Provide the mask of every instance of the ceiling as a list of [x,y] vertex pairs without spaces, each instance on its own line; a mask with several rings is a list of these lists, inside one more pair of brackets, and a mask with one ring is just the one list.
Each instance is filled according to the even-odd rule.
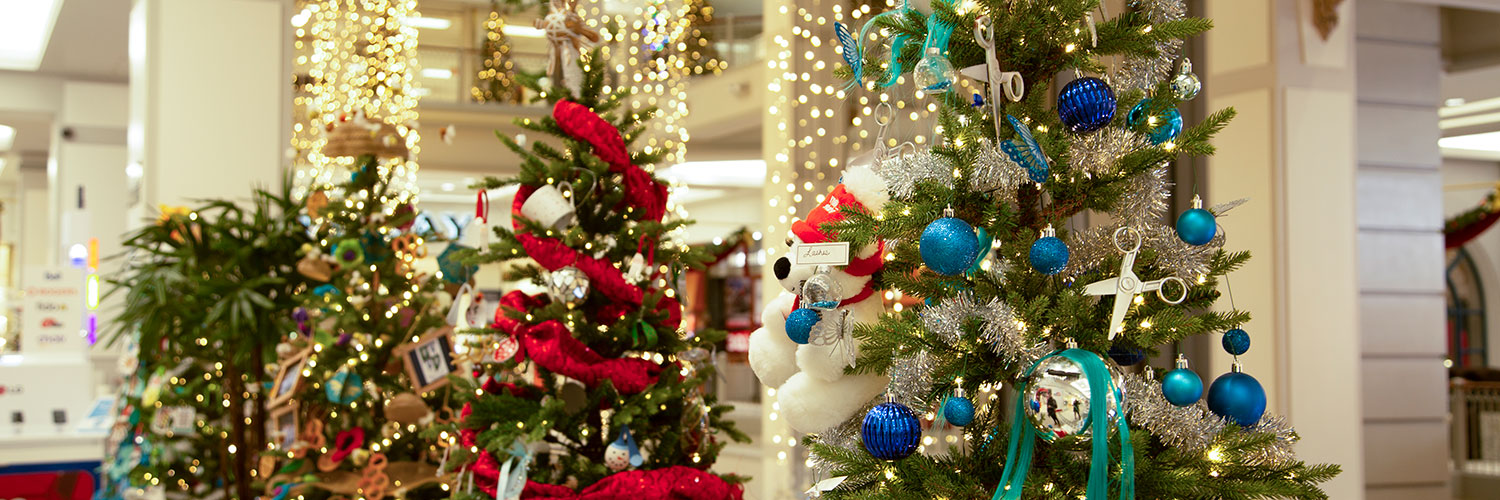
[[64,0],[38,73],[78,80],[121,82],[128,81],[128,20],[132,2],[127,0]]

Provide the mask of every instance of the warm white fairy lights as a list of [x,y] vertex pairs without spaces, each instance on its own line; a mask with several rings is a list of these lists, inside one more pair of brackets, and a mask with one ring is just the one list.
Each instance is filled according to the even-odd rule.
[[342,180],[350,171],[354,158],[325,156],[322,151],[331,129],[362,115],[372,122],[393,125],[409,151],[408,159],[387,159],[380,162],[381,175],[392,180],[392,192],[382,201],[389,213],[398,205],[416,201],[416,158],[420,152],[415,89],[417,30],[405,24],[405,19],[418,16],[415,0],[321,0],[302,3],[303,10],[291,19],[296,36],[298,92],[293,102],[300,118],[294,125],[292,142],[297,164],[294,195],[301,197],[311,189],[324,189]]

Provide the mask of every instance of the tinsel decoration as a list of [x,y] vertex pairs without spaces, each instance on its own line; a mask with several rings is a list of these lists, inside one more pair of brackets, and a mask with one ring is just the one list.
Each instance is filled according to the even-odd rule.
[[896,358],[889,369],[890,382],[887,389],[892,401],[915,407],[921,407],[926,405],[921,404],[933,386],[932,374],[935,370],[936,365],[934,358],[928,350],[923,349],[914,354]]
[[[1178,38],[1156,43],[1155,56],[1148,57],[1136,56],[1127,57],[1114,76],[1113,82],[1121,90],[1137,89],[1150,90],[1158,83],[1163,81],[1173,73],[1175,60],[1182,44]],[[1187,13],[1184,0],[1140,0],[1134,4],[1136,11],[1143,15],[1153,24],[1157,24],[1184,19]]]
[[970,292],[961,292],[923,310],[921,314],[925,328],[936,334],[947,344],[957,346],[964,334],[963,326],[971,319],[980,319],[979,340],[990,346],[993,352],[1013,364],[1028,365],[1047,353],[1048,349],[1045,344],[1040,345],[1031,343],[1020,329],[1010,307],[996,297],[984,304],[977,303]]
[[[1163,397],[1159,390],[1151,390],[1159,383],[1137,374],[1127,374],[1126,379],[1127,393],[1132,395],[1126,401],[1131,424],[1148,430],[1165,444],[1187,453],[1206,453],[1214,444],[1220,433],[1231,426],[1231,422],[1211,413],[1203,401],[1184,407],[1174,406]],[[1243,428],[1244,432],[1275,435],[1270,445],[1245,450],[1244,463],[1254,466],[1280,467],[1297,460],[1292,448],[1299,438],[1294,430],[1282,416],[1268,414],[1252,427]]]
[[972,191],[991,192],[998,197],[997,201],[1013,201],[1016,188],[1030,180],[1027,171],[1011,159],[987,139],[981,139],[978,156],[969,162],[960,161],[956,162],[927,150],[887,162],[879,173],[885,180],[894,199],[907,199],[913,195],[918,184],[923,181],[932,181],[951,189],[954,181],[953,171],[954,165],[969,164],[969,170],[966,174]]
[[1069,148],[1069,154],[1074,171],[1081,172],[1091,176],[1103,176],[1115,174],[1118,170],[1116,164],[1117,160],[1134,151],[1146,148],[1150,143],[1142,136],[1122,127],[1106,127],[1090,134],[1073,136]]

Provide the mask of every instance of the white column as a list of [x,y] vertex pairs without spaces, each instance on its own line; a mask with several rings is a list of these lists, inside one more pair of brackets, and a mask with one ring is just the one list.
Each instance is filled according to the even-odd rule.
[[284,49],[290,42],[284,31],[289,19],[283,2],[252,0],[136,0],[131,16],[130,48],[131,78],[129,143],[131,163],[141,166],[142,187],[135,215],[154,215],[157,205],[191,205],[195,199],[210,198],[246,199],[254,188],[280,189],[290,121],[288,93],[291,85]]
[[[1249,250],[1255,255],[1250,264],[1230,276],[1236,306],[1252,313],[1254,320],[1244,326],[1253,340],[1249,353],[1241,357],[1246,372],[1258,378],[1268,393],[1268,412],[1286,415],[1302,437],[1296,453],[1309,463],[1337,463],[1344,473],[1323,487],[1331,498],[1362,499],[1364,477],[1356,253],[1355,182],[1356,178],[1353,1],[1339,7],[1339,23],[1325,40],[1311,22],[1311,0],[1258,2],[1207,0],[1206,15],[1217,22],[1206,38],[1206,58],[1195,63],[1203,75],[1208,109],[1234,106],[1239,115],[1214,142],[1220,148],[1207,167],[1209,204],[1247,197],[1252,201],[1220,219],[1229,236],[1228,250]],[[1202,370],[1206,382],[1229,370],[1228,355],[1219,352]]]

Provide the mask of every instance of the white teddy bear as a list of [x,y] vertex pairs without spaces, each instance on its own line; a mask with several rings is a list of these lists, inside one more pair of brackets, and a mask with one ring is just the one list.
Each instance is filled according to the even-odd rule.
[[[750,336],[749,360],[752,368],[765,385],[777,388],[776,395],[788,423],[797,432],[816,433],[837,426],[885,390],[889,378],[879,375],[844,375],[847,348],[857,357],[859,348],[856,340],[851,346],[799,344],[788,337],[785,320],[794,309],[804,282],[816,272],[813,266],[795,266],[784,255],[774,263],[774,272],[786,291],[768,304],[762,315],[762,326]],[[834,241],[835,237],[819,230],[822,224],[842,220],[841,206],[852,204],[877,214],[890,199],[885,181],[867,167],[852,167],[844,172],[840,185],[802,221],[793,224],[792,231],[798,243],[816,243]],[[848,313],[844,320],[856,324],[877,322],[884,307],[870,280],[883,264],[883,243],[878,241],[854,250],[850,264],[827,271],[844,294],[838,308]],[[843,313],[824,312],[824,320]]]

